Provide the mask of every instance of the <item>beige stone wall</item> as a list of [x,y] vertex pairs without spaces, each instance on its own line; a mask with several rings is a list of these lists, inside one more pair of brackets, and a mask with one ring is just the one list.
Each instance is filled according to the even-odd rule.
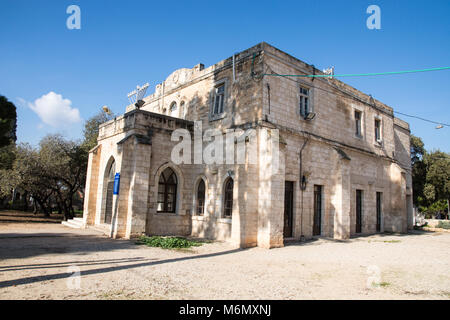
[[[234,64],[235,80],[233,78],[233,61],[231,57],[207,68],[200,64],[190,69],[179,69],[174,72],[161,84],[156,85],[155,91],[143,100],[147,103],[141,108],[143,110],[170,115],[170,105],[175,102],[178,107],[178,111],[174,116],[184,119],[195,121],[202,121],[203,128],[219,128],[223,129],[256,121],[261,119],[262,112],[261,108],[262,102],[262,81],[251,79],[251,70],[262,70],[262,56],[260,52],[262,43],[236,55]],[[213,90],[217,83],[225,83],[226,98],[223,117],[214,121],[210,121],[210,111],[212,106]],[[134,110],[134,105],[127,106],[127,111]],[[253,62],[253,53],[257,55]]]
[[[321,73],[312,67],[264,43],[235,55],[234,68],[232,56],[206,69],[200,64],[191,69],[181,69],[174,72],[147,97],[141,111],[134,111],[134,106],[128,106],[126,114],[101,126],[99,136],[100,152],[89,159],[88,196],[85,203],[86,221],[94,222],[91,212],[95,211],[95,225],[103,225],[105,205],[105,173],[113,158],[116,162],[116,171],[121,173],[121,187],[119,196],[114,196],[114,210],[117,214],[112,224],[111,235],[119,237],[131,237],[144,233],[154,235],[187,235],[229,241],[238,247],[259,246],[268,248],[283,246],[284,208],[284,181],[294,181],[293,235],[294,239],[312,238],[314,209],[314,185],[321,185],[323,189],[321,236],[345,239],[355,234],[355,214],[356,189],[364,190],[362,234],[376,233],[376,192],[382,192],[382,231],[406,231],[411,197],[411,182],[409,158],[409,125],[393,116],[392,108],[335,79],[317,78],[262,77],[262,73],[297,74]],[[256,132],[256,164],[175,164],[171,162],[171,151],[178,142],[170,139],[173,129],[184,128],[194,132],[193,121],[201,121],[201,134],[212,127],[225,136],[227,129],[243,129],[254,128]],[[176,214],[155,212],[159,174],[169,165],[176,172],[178,180]],[[311,121],[304,120],[299,113],[299,85],[310,88],[315,118]],[[221,117],[212,119],[210,115],[214,86],[225,82],[225,112]],[[234,178],[233,205],[233,218],[228,220],[223,217],[223,191],[226,177]],[[197,185],[202,178],[206,185],[206,208],[203,216],[195,215]],[[355,137],[354,110],[362,111],[362,137]],[[374,136],[374,119],[382,120],[382,143],[376,142]],[[274,171],[275,150],[271,138],[278,132],[279,167]],[[170,105],[175,102],[179,108],[176,114],[170,114]],[[300,188],[302,175],[307,179],[305,191]],[[198,154],[198,150],[191,149],[192,154]]]
[[[382,192],[382,231],[384,225],[387,231],[405,231],[406,198],[405,194],[411,185],[411,178],[408,170],[409,158],[409,124],[393,117],[392,108],[349,86],[335,79],[280,77],[265,76],[263,86],[263,109],[268,121],[280,128],[281,135],[287,143],[286,166],[285,180],[296,181],[297,192],[294,203],[294,237],[299,239],[302,234],[307,238],[312,236],[314,185],[323,185],[322,235],[331,237],[344,238],[355,234],[356,212],[356,189],[363,190],[362,234],[376,233],[376,192]],[[321,72],[291,56],[265,44],[263,56],[265,73],[288,74],[317,74]],[[313,105],[313,111],[316,115],[312,121],[306,121],[301,117],[299,107],[299,86],[309,88]],[[301,179],[300,170],[299,151],[305,139],[309,140],[303,152],[303,173],[308,179],[306,190],[301,191],[298,184]],[[355,110],[362,112],[362,137],[355,136]],[[375,142],[375,119],[381,119],[381,143]],[[349,156],[350,160],[341,160],[333,148],[337,146]]]

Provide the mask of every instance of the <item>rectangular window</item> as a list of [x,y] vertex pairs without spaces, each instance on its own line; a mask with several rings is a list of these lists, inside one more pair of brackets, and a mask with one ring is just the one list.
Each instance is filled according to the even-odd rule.
[[215,88],[214,100],[213,107],[213,115],[219,115],[223,113],[224,109],[225,88],[225,84],[221,84]]
[[375,141],[377,142],[381,142],[381,120],[379,119],[375,119],[374,125],[375,127]]
[[306,117],[311,111],[310,102],[309,89],[302,87],[300,87],[300,96],[299,94],[300,100],[300,114],[304,117]]
[[359,111],[355,110],[354,116],[355,118],[355,135],[359,137],[363,136],[362,135],[361,124],[361,118],[362,113]]

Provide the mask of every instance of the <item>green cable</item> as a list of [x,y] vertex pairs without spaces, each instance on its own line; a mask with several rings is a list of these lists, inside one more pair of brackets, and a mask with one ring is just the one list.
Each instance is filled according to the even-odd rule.
[[399,74],[414,73],[423,72],[436,71],[450,69],[450,67],[440,67],[438,68],[421,69],[415,70],[411,70],[392,72],[369,73],[357,74],[352,74],[330,75],[327,74],[323,75],[299,75],[277,74],[263,74],[263,76],[269,76],[290,77],[334,77],[346,77],[367,76],[386,75]]

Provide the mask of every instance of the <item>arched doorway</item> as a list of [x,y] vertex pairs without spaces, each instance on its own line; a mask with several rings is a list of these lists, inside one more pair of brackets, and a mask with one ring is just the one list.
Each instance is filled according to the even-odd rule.
[[115,170],[115,162],[114,159],[109,168],[108,173],[105,180],[106,185],[107,183],[106,193],[105,214],[104,223],[109,224],[111,224],[112,219],[113,207],[113,190],[114,186]]

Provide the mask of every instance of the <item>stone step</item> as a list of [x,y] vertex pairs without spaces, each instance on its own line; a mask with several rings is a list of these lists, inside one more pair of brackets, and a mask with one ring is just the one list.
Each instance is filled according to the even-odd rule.
[[78,218],[77,217],[73,218],[74,221],[78,221],[82,223],[83,223],[83,218]]

